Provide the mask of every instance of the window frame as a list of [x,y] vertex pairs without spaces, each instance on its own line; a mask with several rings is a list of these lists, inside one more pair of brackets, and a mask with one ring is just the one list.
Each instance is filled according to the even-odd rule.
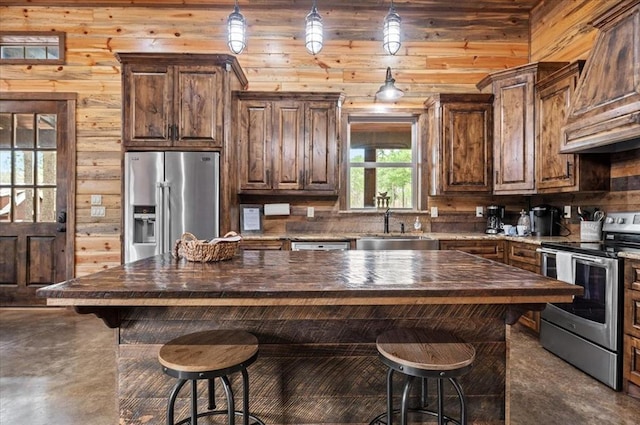
[[[422,173],[421,146],[421,114],[413,113],[387,113],[383,114],[361,113],[349,113],[344,118],[344,128],[346,145],[344,149],[343,162],[345,165],[343,175],[344,186],[341,207],[342,210],[350,212],[362,212],[373,211],[378,212],[379,208],[375,206],[371,207],[352,207],[350,199],[352,162],[350,161],[351,143],[351,123],[406,123],[411,125],[412,150],[412,167],[411,171],[412,179],[412,208],[393,208],[394,210],[403,211],[421,211],[421,189],[422,185],[421,178]],[[378,163],[379,166],[375,166],[376,163],[354,163],[357,164],[364,164],[364,169],[390,168],[406,164],[404,163]]]
[[26,39],[30,37],[57,37],[58,57],[57,59],[41,59],[15,58],[9,59],[0,57],[0,64],[7,65],[23,65],[27,64],[31,65],[46,64],[65,64],[65,47],[66,33],[58,31],[0,31],[0,47],[9,45],[13,45],[25,47],[31,45],[46,46],[53,45],[53,43],[30,43],[26,41],[23,43],[14,43],[6,42],[4,38],[18,37],[16,38],[23,37]]

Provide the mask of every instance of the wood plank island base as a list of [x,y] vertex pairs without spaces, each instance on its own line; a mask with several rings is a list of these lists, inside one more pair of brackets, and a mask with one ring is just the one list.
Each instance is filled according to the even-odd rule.
[[[79,313],[95,313],[117,330],[118,393],[121,424],[163,424],[167,396],[173,381],[162,373],[156,358],[161,345],[182,334],[209,329],[242,329],[257,335],[260,345],[259,359],[249,369],[252,412],[268,424],[366,424],[385,408],[385,368],[377,357],[375,342],[377,335],[392,328],[423,328],[449,331],[475,346],[477,353],[474,369],[460,380],[467,397],[469,424],[503,424],[508,422],[507,376],[508,366],[507,323],[514,323],[523,311],[542,309],[545,302],[568,302],[581,288],[458,251],[361,251],[331,252],[285,251],[245,251],[226,262],[200,264],[176,260],[165,254],[43,288],[38,293],[51,305],[75,307]],[[188,397],[186,393],[175,409],[185,415]],[[456,398],[448,398],[446,408],[456,412]]]

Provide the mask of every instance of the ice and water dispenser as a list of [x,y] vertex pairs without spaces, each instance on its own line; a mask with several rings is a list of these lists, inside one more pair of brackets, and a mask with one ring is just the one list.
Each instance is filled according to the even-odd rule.
[[155,244],[156,242],[155,226],[156,222],[156,210],[155,206],[149,206],[133,205],[133,244]]

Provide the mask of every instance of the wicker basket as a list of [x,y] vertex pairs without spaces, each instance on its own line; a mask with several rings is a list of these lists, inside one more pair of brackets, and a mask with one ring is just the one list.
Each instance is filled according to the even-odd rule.
[[[239,245],[240,237],[234,232],[229,232],[222,238],[215,239],[211,242],[204,240],[199,240],[191,233],[185,232],[180,239],[175,242],[174,248],[172,253],[175,258],[183,258],[193,262],[211,262],[229,260],[234,256]],[[225,242],[224,238],[230,238],[231,240]]]

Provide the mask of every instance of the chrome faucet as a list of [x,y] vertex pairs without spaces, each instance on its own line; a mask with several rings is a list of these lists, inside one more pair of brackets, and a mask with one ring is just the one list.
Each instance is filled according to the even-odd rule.
[[384,214],[384,232],[385,234],[389,233],[389,225],[390,209],[387,209]]

